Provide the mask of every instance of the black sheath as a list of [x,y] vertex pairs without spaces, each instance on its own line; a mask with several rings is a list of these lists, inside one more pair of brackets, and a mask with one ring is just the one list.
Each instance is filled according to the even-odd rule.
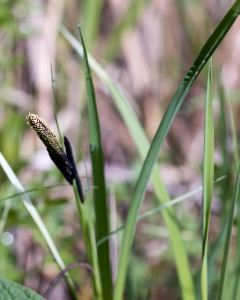
[[64,142],[66,150],[66,152],[68,159],[71,164],[73,168],[73,178],[76,179],[76,182],[78,190],[79,195],[82,203],[84,202],[84,198],[82,188],[81,182],[77,171],[74,159],[71,145],[69,141],[65,135],[64,140]]

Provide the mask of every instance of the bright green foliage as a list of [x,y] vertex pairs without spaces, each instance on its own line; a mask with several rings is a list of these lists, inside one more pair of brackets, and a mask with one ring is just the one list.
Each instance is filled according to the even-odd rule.
[[32,290],[25,287],[12,281],[8,280],[5,279],[0,277],[0,300],[43,300],[44,298]]

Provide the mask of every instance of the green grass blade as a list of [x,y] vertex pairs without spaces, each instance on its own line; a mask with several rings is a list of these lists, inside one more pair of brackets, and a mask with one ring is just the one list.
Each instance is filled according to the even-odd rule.
[[[104,160],[101,139],[100,127],[97,108],[94,89],[92,78],[87,56],[87,52],[85,46],[80,27],[79,25],[79,32],[80,34],[84,52],[84,62],[87,93],[88,97],[89,117],[89,131],[90,149],[92,165],[93,184],[99,188],[93,190],[96,219],[96,230],[97,240],[101,239],[109,233],[108,222],[108,218],[106,188],[104,170]],[[111,288],[112,284],[110,263],[109,242],[107,241],[98,248],[98,258],[102,284],[103,296],[105,300],[111,299]]]
[[202,223],[203,231],[202,254],[203,263],[202,261],[201,287],[202,293],[202,300],[207,300],[208,296],[208,284],[207,275],[208,271],[207,258],[208,236],[211,213],[212,193],[213,187],[213,181],[214,163],[213,159],[214,147],[214,128],[213,119],[212,96],[212,59],[210,59],[209,62],[207,92],[206,102],[205,117],[204,142],[204,152],[203,175],[203,188],[202,213],[203,225]]
[[221,166],[223,175],[224,174],[227,174],[229,169],[229,159],[227,151],[228,144],[227,135],[227,126],[226,105],[226,101],[225,92],[221,84],[219,90],[219,93],[220,107],[219,126],[219,141],[222,154],[222,161],[223,159],[222,168]]
[[[222,184],[221,189],[221,198],[226,200],[232,198],[229,194],[229,187],[231,184],[231,167],[228,150],[228,140],[227,115],[226,94],[222,85],[220,83],[219,90],[220,112],[218,122],[218,136],[222,158],[222,162],[219,169],[220,174],[226,174],[227,176],[227,180]],[[227,202],[228,201],[223,201],[223,202],[224,207]]]
[[221,272],[220,279],[218,287],[218,291],[217,293],[216,300],[221,300],[223,295],[223,291],[224,287],[225,277],[227,270],[227,263],[229,250],[230,246],[232,229],[234,217],[234,211],[236,203],[236,202],[239,197],[240,170],[240,166],[239,166],[236,180],[235,184],[234,193],[233,197],[229,214],[228,224],[227,233],[226,237],[224,250],[223,259],[221,267]]
[[[239,209],[239,203],[238,204],[238,211],[237,216],[238,214],[237,223],[237,241],[236,254],[234,268],[234,272],[232,282],[233,280],[233,287],[232,300],[238,299],[239,290],[240,270],[240,254],[239,256],[240,250],[240,240],[239,236],[240,234]],[[239,200],[237,201],[239,202]]]
[[[137,221],[138,221],[147,217],[157,212],[161,211],[165,208],[175,205],[175,204],[187,199],[193,195],[197,193],[202,190],[202,188],[204,187],[200,186],[196,189],[195,189],[192,191],[173,199],[171,199],[171,201],[156,208],[148,211],[138,216]],[[111,236],[117,233],[125,228],[125,226],[124,225],[109,233],[109,234],[97,242],[97,247],[102,244],[105,240],[109,239],[110,237]],[[224,179],[227,176],[222,176],[215,180],[214,183],[218,182]]]
[[[236,213],[237,219],[237,244],[235,262],[235,268],[233,278],[233,289],[232,300],[233,300],[237,299],[239,291],[239,287],[240,269],[240,218],[240,198],[238,198],[237,209],[237,215]],[[236,126],[233,107],[231,96],[231,94],[230,93],[229,98],[230,110],[231,124],[233,140],[234,155],[235,169],[236,174],[237,172],[237,168],[239,164],[239,158],[238,143]]]
[[[121,300],[123,296],[125,282],[129,257],[135,229],[138,214],[146,189],[147,184],[163,143],[170,127],[180,107],[190,88],[205,64],[214,52],[238,16],[238,11],[240,7],[240,1],[237,1],[229,11],[205,44],[184,78],[168,107],[165,113],[155,136],[152,143],[145,161],[139,178],[132,197],[125,228],[124,233],[121,252],[119,262],[119,266],[113,299],[116,300]],[[185,299],[189,298],[190,293],[189,292],[185,295]]]
[[[225,237],[226,237],[228,216],[227,218],[225,213],[225,218],[224,218],[222,223],[223,225],[219,234],[217,238],[209,248],[208,251],[208,261],[207,259],[208,267],[208,284],[209,292],[211,292],[211,287],[215,288],[214,284],[215,282],[215,278],[218,262],[219,256],[221,252],[221,248],[224,243]],[[195,285],[196,296],[198,300],[202,299],[201,294],[201,273],[202,269],[199,269],[195,275],[194,281]]]
[[59,123],[58,125],[57,112],[56,101],[55,97],[54,86],[55,80],[53,78],[52,67],[52,63],[51,66],[51,80],[52,90],[53,102],[54,110],[55,120],[57,127],[59,135],[60,142],[63,147],[63,141],[62,136],[60,130]]
[[[153,214],[157,212],[162,210],[162,209],[173,205],[187,199],[188,198],[202,190],[203,188],[204,187],[200,186],[196,189],[195,189],[192,191],[178,197],[173,199],[171,199],[171,201],[156,208],[148,211],[147,212],[142,214],[138,216],[137,220],[140,220]],[[222,176],[220,177],[214,181],[214,183],[218,182],[224,179],[227,176]]]
[[[88,60],[91,67],[107,86],[124,120],[127,125],[142,158],[144,158],[148,149],[149,143],[135,115],[126,100],[101,66],[96,62],[92,56],[88,55]],[[239,0],[232,8],[207,42],[193,65],[184,80],[175,96],[176,99],[180,94],[181,100],[178,107],[176,107],[175,113],[180,106],[188,90],[207,60],[217,47],[238,16]],[[167,212],[163,215],[169,231],[170,238],[172,243],[183,295],[183,299],[194,299],[194,296],[188,296],[193,294],[192,281],[188,263],[186,260],[186,255],[180,236],[179,230],[177,224],[173,221],[176,217]],[[170,200],[160,176],[158,169],[155,166],[152,178],[156,178],[153,182],[155,191],[157,195],[157,198],[162,204]],[[68,40],[79,54],[83,57],[83,51],[81,46],[75,38],[67,31],[65,27],[61,25],[59,30]]]
[[9,199],[10,199],[20,196],[20,195],[29,193],[41,190],[48,189],[60,186],[69,186],[69,184],[58,184],[56,185],[46,186],[38,188],[28,189],[30,190],[24,190],[24,192],[19,192],[3,198],[1,199],[0,200],[0,205],[5,201]]
[[94,299],[103,300],[101,280],[100,279],[100,273],[98,260],[97,253],[96,245],[94,224],[95,218],[92,205],[88,175],[85,159],[81,149],[81,152],[85,168],[87,188],[86,192],[87,198],[85,202],[81,203],[79,196],[77,192],[76,185],[74,185],[76,198],[80,215],[83,230],[85,231],[84,236],[85,234],[85,242],[89,263],[93,266],[94,270],[93,276],[91,276],[92,280],[92,284],[94,288]]
[[236,126],[234,114],[232,100],[230,94],[229,100],[231,124],[232,133],[233,141],[234,157],[235,167],[235,171],[237,175],[237,170],[239,163],[239,157],[238,142]]
[[57,184],[55,185],[45,186],[37,188],[33,188],[28,190],[24,190],[24,192],[19,192],[3,198],[1,199],[0,200],[0,205],[5,201],[9,199],[11,199],[19,196],[23,194],[26,194],[42,190],[49,189],[61,186],[68,186],[69,188],[69,184]]
[[[90,208],[90,195],[88,187],[87,198],[84,203],[81,202],[76,183],[76,180],[73,180],[73,184],[74,192],[77,204],[79,218],[81,227],[87,255],[88,259],[88,263],[93,267],[94,273],[95,274],[91,274],[91,279],[92,285],[94,292],[94,300],[103,300],[99,269],[97,254],[95,245],[96,243],[94,233],[92,210]],[[88,180],[87,183],[88,185]]]
[[[140,155],[141,159],[144,160],[150,147],[150,144],[140,123],[125,97],[123,95],[118,89],[116,85],[111,79],[103,68],[96,62],[92,56],[88,54],[88,61],[91,67],[106,85],[112,96],[115,103],[121,114],[123,119],[126,124]],[[178,275],[183,295],[194,294],[193,280],[191,274],[186,252],[182,241],[179,227],[172,207],[167,210],[162,212],[164,220],[169,232],[169,236],[172,246],[177,268]],[[170,199],[166,188],[159,172],[159,168],[155,165],[152,176],[152,180],[155,193],[160,204],[169,203]],[[79,54],[81,56],[83,56],[83,51],[81,46],[77,40],[67,31],[65,27],[61,25],[60,28],[61,33],[65,36]],[[187,298],[191,300],[195,300],[194,296]]]
[[[232,300],[238,299],[239,288],[240,268],[240,255],[239,257],[240,249],[240,216],[239,212],[240,206],[239,200],[238,198],[237,209],[237,215],[236,213],[237,219],[237,241],[236,254],[234,268],[233,274],[231,274],[231,282],[233,283],[232,288]],[[235,176],[237,176],[237,171],[239,163],[239,158],[238,143],[237,132],[234,113],[232,99],[231,93],[227,96],[229,96],[229,105],[230,113],[231,125],[233,142],[234,156]]]
[[10,211],[11,203],[11,199],[8,199],[5,204],[4,207],[3,211],[0,218],[0,236],[2,235],[3,231],[3,230],[5,226],[9,211]]
[[[45,225],[37,211],[35,207],[32,203],[30,199],[27,194],[24,194],[24,189],[20,182],[7,162],[3,156],[1,152],[0,153],[0,164],[12,184],[19,193],[22,193],[21,196],[23,202],[26,208],[36,224],[43,236],[50,250],[60,269],[65,269],[65,266],[57,249]],[[73,295],[76,300],[78,299],[76,295],[74,285],[68,273],[66,273],[65,276],[69,286]]]
[[82,17],[84,20],[84,25],[85,39],[88,46],[91,50],[93,44],[97,37],[100,26],[100,19],[102,11],[103,4],[103,0],[85,0],[83,6],[84,4],[84,8],[83,10],[84,14]]
[[238,196],[237,214],[237,243],[235,261],[234,268],[233,285],[233,289],[232,300],[238,299],[238,295],[240,290],[239,288],[240,272],[240,233],[240,212],[239,214],[240,208],[240,199]]

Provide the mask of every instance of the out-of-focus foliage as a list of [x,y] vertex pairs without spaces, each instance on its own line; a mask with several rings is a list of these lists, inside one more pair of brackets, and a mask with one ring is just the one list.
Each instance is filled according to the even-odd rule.
[[[27,125],[25,118],[29,111],[38,114],[45,119],[56,134],[52,101],[50,62],[52,62],[59,124],[62,133],[72,141],[80,175],[84,179],[85,173],[79,148],[83,149],[91,180],[90,153],[88,147],[88,124],[86,95],[82,63],[79,57],[58,30],[60,22],[78,39],[77,20],[79,19],[88,49],[107,71],[129,100],[132,107],[142,124],[150,140],[154,135],[166,108],[183,77],[204,43],[233,3],[212,0],[200,1],[133,0],[129,1],[112,0],[98,1],[95,7],[93,1],[55,1],[0,0],[0,150],[26,189],[48,186],[65,182],[61,174],[52,163],[44,147]],[[220,247],[214,247],[220,239],[219,234],[223,229],[233,192],[235,173],[231,121],[229,113],[229,89],[232,93],[233,111],[239,136],[239,94],[240,78],[239,73],[239,21],[238,19],[213,57],[213,110],[215,126],[214,179],[226,174],[227,178],[214,186],[212,204],[212,211],[209,238],[211,246],[209,251],[210,257],[221,262]],[[202,184],[203,136],[207,72],[205,68],[193,86],[171,128],[159,157],[163,177],[171,197],[182,195]],[[111,215],[116,211],[116,219],[111,221],[112,230],[124,223],[136,179],[142,166],[133,142],[106,88],[99,79],[93,76],[101,128],[108,196]],[[126,299],[174,299],[181,296],[171,249],[162,216],[158,213],[139,222],[134,242],[126,287]],[[23,284],[42,294],[51,280],[58,274],[58,270],[41,236],[20,201],[20,196],[12,199],[3,232],[10,232],[14,239],[12,244],[7,246],[0,242],[0,276]],[[85,251],[84,244],[79,233],[78,218],[74,202],[72,189],[67,185],[33,192],[30,195],[45,223],[66,265],[76,261]],[[190,259],[192,272],[197,277],[201,263],[201,192],[189,200],[175,206],[184,242]],[[79,287],[79,299],[91,299],[92,295],[89,276],[83,268],[71,270],[71,276]],[[6,176],[0,167],[0,199],[15,193],[10,187]],[[157,204],[150,184],[141,212],[155,208]],[[55,299],[69,299],[67,286],[63,283],[57,287]],[[218,277],[211,276],[210,294],[215,296]],[[118,251],[113,241],[113,274],[115,274]],[[233,242],[230,251],[230,260],[235,257],[236,235],[233,229]],[[219,266],[213,263],[209,274],[217,274]],[[1,217],[6,202],[0,205]],[[121,233],[116,243],[121,246]],[[109,192],[110,187],[115,189],[113,194]]]

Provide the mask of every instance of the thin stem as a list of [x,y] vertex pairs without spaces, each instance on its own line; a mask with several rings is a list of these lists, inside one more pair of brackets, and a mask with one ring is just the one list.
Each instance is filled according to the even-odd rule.
[[53,86],[55,82],[54,78],[53,80],[52,67],[52,62],[51,65],[51,79],[52,91],[53,101],[54,111],[55,119],[59,135],[60,142],[63,147],[63,141],[62,136],[60,130],[59,124],[58,123],[57,114],[57,110],[55,97],[54,86]]

